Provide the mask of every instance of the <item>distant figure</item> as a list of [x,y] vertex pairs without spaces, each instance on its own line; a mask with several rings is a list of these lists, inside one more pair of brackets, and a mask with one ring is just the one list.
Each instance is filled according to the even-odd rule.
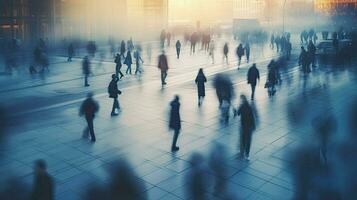
[[210,43],[209,48],[209,55],[212,59],[212,64],[214,64],[214,58],[215,44],[214,40],[213,39]]
[[121,60],[121,56],[120,54],[116,54],[116,56],[114,62],[116,63],[115,72],[117,77],[119,77],[119,73],[120,74],[120,78],[118,79],[120,79],[124,76],[122,72],[121,71],[122,64]]
[[271,36],[270,43],[271,48],[274,49],[275,38],[273,33]]
[[131,75],[132,73],[131,67],[132,63],[132,58],[130,50],[128,48],[127,54],[126,58],[125,56],[124,64],[128,66],[127,67],[126,74],[130,73]]
[[203,70],[204,69],[200,68],[197,76],[195,80],[196,85],[197,83],[198,95],[198,106],[201,106],[203,98],[205,97],[205,84],[207,81],[207,80],[203,72]]
[[180,57],[181,48],[181,44],[180,40],[177,40],[176,45],[176,47],[177,59],[181,58]]
[[164,31],[163,29],[160,35],[160,43],[161,49],[164,49],[165,45],[166,33],[165,29]]
[[299,65],[302,66],[303,72],[305,74],[309,73],[310,71],[310,66],[309,68],[310,61],[308,52],[307,52],[303,46],[301,48],[301,52],[299,58]]
[[120,46],[120,54],[122,58],[125,58],[126,46],[125,42],[123,39]]
[[166,85],[167,84],[166,81],[167,73],[169,66],[168,68],[168,63],[167,58],[164,51],[163,52],[159,57],[158,69],[159,68],[161,72],[161,81],[162,85]]
[[208,199],[206,193],[208,190],[209,185],[208,184],[208,174],[204,171],[208,170],[204,168],[205,164],[203,156],[197,153],[193,153],[190,158],[188,163],[190,164],[189,170],[186,176],[185,182],[185,186],[186,194],[186,198],[184,199],[199,200],[204,200]]
[[88,137],[88,133],[89,133],[91,137],[91,141],[95,143],[96,139],[94,132],[93,122],[95,115],[98,111],[99,109],[98,103],[93,99],[93,95],[92,93],[88,93],[87,95],[87,99],[83,102],[80,108],[80,113],[79,111],[80,116],[82,116],[84,115],[87,122],[88,127],[84,130],[83,135],[82,137],[84,138]]
[[242,44],[239,44],[239,45],[236,50],[236,52],[238,59],[238,71],[239,69],[239,65],[240,67],[242,57],[244,54],[244,49]]
[[35,162],[34,173],[35,176],[34,179],[33,187],[30,200],[53,200],[54,198],[54,185],[52,177],[48,174],[46,167],[46,164],[44,160],[38,160]]
[[128,51],[132,51],[134,48],[134,44],[132,38],[130,38],[127,42],[127,49]]
[[110,99],[111,98],[113,98],[113,104],[111,114],[111,116],[119,115],[116,112],[116,110],[120,111],[120,108],[118,100],[118,95],[120,95],[122,93],[118,88],[117,84],[119,80],[117,76],[114,73],[112,76],[112,79],[108,87],[108,91]]
[[223,60],[226,59],[226,63],[228,64],[228,56],[229,50],[228,43],[225,43],[223,49],[223,56],[224,54]]
[[196,44],[198,41],[198,35],[195,31],[194,33],[192,33],[190,40],[191,42],[190,55],[195,54]]
[[169,31],[166,36],[167,38],[167,42],[168,48],[170,46],[171,42],[171,34]]
[[74,54],[74,47],[72,42],[69,46],[67,52],[68,50],[68,57],[67,62],[72,62],[72,58]]
[[259,71],[257,68],[255,63],[249,68],[247,76],[248,85],[249,83],[251,86],[251,100],[254,100],[255,90],[257,84],[257,80],[259,81],[260,78]]
[[144,62],[141,57],[140,52],[138,49],[134,52],[135,63],[136,63],[135,75],[139,73],[141,74],[142,72],[141,67],[141,63],[145,63]]
[[249,63],[250,59],[250,44],[247,42],[244,48],[245,52],[246,58],[247,63]]
[[313,40],[310,40],[308,46],[307,46],[309,58],[310,61],[308,62],[312,64],[312,67],[315,67],[315,60],[316,48],[312,41]]
[[95,58],[95,54],[97,50],[97,47],[94,41],[89,41],[86,48],[87,50],[87,54],[88,52],[89,56],[93,58],[94,56]]
[[292,43],[289,41],[287,41],[286,46],[286,59],[289,60],[290,60],[292,48]]
[[180,108],[179,96],[176,95],[174,99],[170,104],[171,108],[169,124],[169,128],[172,130],[174,130],[174,134],[171,149],[171,151],[178,151],[179,149],[179,147],[177,145],[177,141],[181,128]]
[[240,107],[236,110],[235,111],[235,116],[241,116],[241,122],[240,143],[240,154],[241,158],[246,158],[244,159],[249,160],[249,156],[252,137],[252,134],[255,128],[255,121],[253,111],[246,98],[244,95],[241,95],[241,103]]
[[88,57],[89,56],[85,56],[82,62],[82,69],[84,76],[84,83],[85,87],[91,86],[88,83],[88,78],[91,73],[90,65],[90,61]]
[[273,59],[269,64],[267,68],[268,68],[268,72],[267,81],[265,87],[266,88],[268,89],[268,93],[269,97],[274,96],[276,91],[275,86],[278,82],[278,73],[276,63]]

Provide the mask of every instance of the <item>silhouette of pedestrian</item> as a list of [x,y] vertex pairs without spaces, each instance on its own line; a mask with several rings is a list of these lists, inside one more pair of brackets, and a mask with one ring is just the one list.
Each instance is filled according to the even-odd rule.
[[73,43],[71,43],[68,48],[68,57],[67,62],[72,62],[72,58],[74,54],[74,48]]
[[164,51],[163,52],[159,57],[158,69],[159,68],[161,72],[161,81],[162,85],[166,85],[167,84],[166,81],[167,73],[169,66],[168,68],[168,63],[167,58]]
[[185,182],[187,183],[185,186],[187,197],[186,199],[199,200],[204,200],[209,199],[206,194],[206,192],[208,189],[208,183],[207,185],[208,178],[206,173],[204,172],[208,169],[205,169],[204,160],[203,156],[197,153],[195,153],[191,155],[189,162],[190,165],[188,174],[187,175]]
[[255,128],[255,121],[253,111],[246,98],[243,94],[239,97],[241,98],[241,103],[240,107],[236,110],[235,111],[235,116],[241,116],[241,121],[240,142],[240,154],[241,158],[246,158],[244,159],[249,160],[250,147],[251,147],[252,134]]
[[97,102],[93,99],[93,95],[92,93],[88,93],[87,95],[87,99],[83,102],[80,108],[80,113],[79,111],[80,116],[83,116],[84,115],[87,122],[88,127],[84,130],[83,135],[82,137],[84,138],[88,137],[88,133],[89,133],[91,137],[91,141],[94,142],[96,141],[96,137],[95,136],[93,123],[95,115],[98,111],[99,110],[99,106]]
[[240,67],[242,57],[244,54],[244,49],[242,44],[239,44],[239,45],[236,50],[236,52],[238,59],[238,71],[239,69],[239,65]]
[[214,40],[213,39],[210,43],[209,48],[209,55],[212,59],[212,64],[214,64],[214,58],[215,44]]
[[310,66],[309,68],[310,62],[309,63],[310,58],[309,60],[309,55],[308,53],[303,46],[301,48],[301,52],[299,58],[299,65],[302,66],[303,72],[305,74],[309,73],[310,71]]
[[223,60],[226,59],[226,63],[228,64],[228,56],[229,50],[228,43],[225,43],[223,49],[223,56],[224,54]]
[[268,95],[270,96],[274,96],[276,91],[275,86],[278,82],[278,77],[279,77],[277,69],[276,63],[273,59],[269,64],[267,68],[268,68],[268,72],[267,81],[264,87],[268,89]]
[[177,59],[181,58],[180,57],[181,48],[181,44],[180,40],[177,40],[176,45],[176,47]]
[[134,52],[135,63],[136,61],[136,67],[135,74],[139,73],[143,73],[142,72],[140,65],[141,67],[141,63],[145,63],[144,62],[141,57],[140,52],[138,49]]
[[121,41],[120,50],[120,56],[123,58],[125,58],[126,46],[125,41],[123,40]]
[[245,52],[246,58],[247,63],[249,63],[250,59],[250,44],[247,42],[244,48]]
[[31,200],[53,200],[54,198],[54,185],[52,177],[48,174],[46,167],[46,164],[44,160],[37,160],[35,163],[34,172],[35,176],[31,196]]
[[312,64],[312,67],[315,67],[315,60],[316,48],[312,41],[313,40],[310,40],[308,46],[307,46],[309,58],[310,61],[308,62]]
[[120,79],[124,76],[122,72],[121,71],[122,64],[121,60],[121,56],[120,54],[116,54],[115,60],[114,61],[116,64],[115,72],[117,77],[119,77],[119,73],[120,74],[120,78],[118,79]]
[[116,110],[117,108],[118,112],[120,110],[120,106],[118,100],[118,95],[120,95],[122,93],[118,88],[117,84],[119,80],[119,79],[114,73],[112,76],[112,79],[108,87],[108,91],[110,99],[111,98],[113,98],[113,104],[111,114],[111,116],[113,116],[117,115]]
[[174,99],[170,104],[171,108],[169,124],[169,128],[172,130],[174,130],[174,134],[171,149],[171,151],[178,151],[179,149],[179,147],[177,145],[177,141],[181,128],[180,108],[179,96],[177,94],[174,98]]
[[91,86],[88,83],[88,78],[91,73],[90,66],[90,61],[88,57],[89,56],[85,56],[82,62],[82,69],[84,76],[84,83],[85,87]]
[[127,54],[126,58],[125,56],[124,64],[128,65],[127,66],[126,74],[130,73],[131,75],[132,73],[131,67],[132,63],[132,58],[130,50],[128,48]]
[[260,78],[259,71],[257,68],[255,62],[249,69],[247,75],[247,80],[249,85],[250,83],[251,87],[251,100],[254,100],[255,90],[257,84],[257,80],[259,81]]
[[207,80],[203,72],[203,70],[204,69],[200,68],[197,76],[195,80],[196,85],[197,83],[198,95],[198,105],[200,106],[202,103],[202,101],[205,96],[205,84],[207,81]]

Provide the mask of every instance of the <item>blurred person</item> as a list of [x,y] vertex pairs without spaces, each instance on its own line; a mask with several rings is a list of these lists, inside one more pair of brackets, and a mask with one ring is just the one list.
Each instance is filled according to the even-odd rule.
[[243,94],[240,96],[241,100],[241,104],[238,109],[234,110],[235,116],[241,116],[241,122],[240,143],[240,157],[244,159],[249,160],[249,158],[251,143],[253,131],[255,130],[255,120],[254,116],[253,111],[246,98]]
[[125,42],[126,41],[122,40],[120,46],[120,56],[123,58],[125,58],[126,46]]
[[44,160],[37,160],[35,163],[34,173],[35,175],[32,191],[30,200],[53,200],[54,198],[54,183],[52,178],[48,173],[46,168],[46,164]]
[[247,75],[247,81],[249,85],[250,83],[251,87],[251,100],[254,100],[255,90],[257,84],[257,80],[258,82],[260,78],[259,70],[257,68],[255,62],[249,69]]
[[214,58],[215,44],[214,40],[213,39],[210,43],[209,48],[209,55],[212,59],[212,64],[214,64]]
[[315,68],[315,63],[316,57],[315,59],[316,55],[315,56],[316,52],[316,48],[312,41],[313,40],[310,40],[308,45],[307,48],[310,61],[309,63],[311,63],[313,68],[314,66]]
[[116,113],[116,110],[120,111],[120,107],[118,99],[118,95],[120,95],[122,93],[118,88],[117,84],[119,80],[119,78],[114,74],[112,74],[112,79],[108,87],[108,91],[110,99],[111,98],[113,98],[113,104],[111,114],[111,116],[115,116],[119,114]]
[[289,40],[286,45],[286,59],[289,60],[290,60],[292,48],[292,44]]
[[68,52],[68,57],[67,62],[72,62],[72,58],[74,54],[74,47],[72,42],[68,47],[67,54]]
[[311,72],[309,71],[311,71],[309,66],[310,64],[309,54],[308,53],[302,45],[301,50],[301,52],[299,58],[299,65],[302,66],[303,73],[306,74]]
[[87,99],[83,102],[80,108],[79,115],[82,116],[84,115],[88,126],[87,127],[84,131],[82,137],[84,138],[88,137],[88,133],[89,133],[91,137],[91,141],[94,142],[96,141],[96,137],[95,136],[93,123],[95,116],[99,109],[99,105],[98,104],[93,98],[93,93],[88,93],[87,95]]
[[224,146],[218,143],[215,143],[210,153],[209,158],[209,164],[210,168],[213,172],[214,176],[214,190],[213,194],[219,197],[223,197],[223,199],[226,199],[227,193],[227,175],[228,175],[226,167],[228,163],[227,160],[227,154],[226,150]]
[[143,59],[142,59],[140,50],[137,49],[134,53],[135,62],[136,64],[135,75],[139,73],[141,74],[142,73],[141,64],[142,63],[144,63]]
[[268,90],[268,93],[269,97],[274,96],[276,91],[275,86],[278,82],[278,74],[276,62],[273,59],[269,64],[267,68],[268,68],[268,74],[266,83],[265,88],[269,89]]
[[242,44],[239,44],[236,50],[236,54],[238,58],[238,71],[239,69],[239,65],[240,67],[242,57],[244,54],[244,49]]
[[275,42],[274,40],[276,47],[278,53],[280,49],[280,42],[281,40],[279,36],[277,36],[279,35],[275,36]]
[[172,130],[174,130],[174,134],[171,149],[171,151],[174,152],[179,150],[179,148],[177,145],[177,140],[180,133],[181,127],[180,108],[179,96],[177,94],[171,102],[170,105],[171,107],[169,123],[169,128]]
[[249,63],[250,59],[250,44],[247,42],[244,48],[245,52],[246,58],[247,63]]
[[223,49],[223,62],[225,58],[227,65],[229,63],[228,59],[228,55],[229,51],[228,43],[225,43]]
[[195,82],[197,86],[198,94],[198,106],[201,106],[203,99],[205,96],[205,84],[207,81],[207,80],[203,72],[203,70],[204,69],[200,68],[197,76],[196,77]]
[[163,86],[167,84],[166,81],[167,74],[168,68],[169,70],[167,58],[164,51],[163,51],[161,55],[160,54],[158,61],[159,59],[158,68],[160,69],[161,73],[161,80],[162,86]]
[[88,57],[89,56],[85,56],[82,62],[82,69],[84,76],[84,86],[86,87],[91,86],[88,83],[88,78],[91,73],[90,65],[90,61]]
[[274,49],[275,38],[274,34],[271,35],[270,44],[271,48]]
[[168,47],[170,47],[171,41],[171,34],[169,31],[166,35],[167,39],[167,43]]
[[176,44],[175,47],[176,45],[176,49],[177,59],[181,58],[180,57],[181,47],[181,43],[180,40],[177,40]]
[[[114,62],[116,63],[115,72],[116,76],[120,78],[119,79],[123,79],[121,78],[124,77],[123,73],[121,71],[122,64],[121,60],[121,56],[120,54],[116,54],[116,56]],[[120,77],[119,76],[120,74]]]
[[195,153],[191,155],[189,162],[191,166],[187,175],[186,178],[187,183],[185,187],[187,195],[187,199],[198,200],[203,200],[207,199],[206,195],[207,187],[207,181],[208,181],[205,173],[204,162],[203,156],[197,153]]
[[190,39],[191,45],[190,51],[191,49],[190,54],[190,55],[195,54],[196,46],[197,43],[199,38],[197,37],[199,37],[197,33],[195,32],[193,33],[192,34]]
[[129,51],[133,51],[134,49],[134,44],[132,38],[132,36],[127,42],[127,50]]
[[163,48],[164,50],[165,46],[166,32],[167,31],[163,30],[162,31],[160,35],[160,44],[162,50]]
[[219,101],[219,105],[221,108],[224,99],[225,100],[226,100],[229,105],[231,104],[231,99],[232,99],[234,95],[233,84],[231,80],[227,76],[219,74],[220,75],[216,75],[214,79],[214,83],[213,83],[216,90],[217,97]]
[[127,54],[124,61],[124,64],[128,66],[127,67],[126,74],[132,74],[131,66],[132,64],[132,58],[130,49],[128,48]]
[[97,50],[97,47],[94,41],[89,41],[86,47],[88,55],[93,58],[94,56],[95,58],[95,54]]

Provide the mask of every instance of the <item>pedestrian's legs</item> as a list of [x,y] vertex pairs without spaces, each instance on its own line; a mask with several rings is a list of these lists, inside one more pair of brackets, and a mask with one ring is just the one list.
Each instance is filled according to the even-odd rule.
[[167,72],[165,71],[161,71],[161,79],[162,85],[165,85],[167,83],[165,81],[167,76]]
[[172,151],[178,150],[177,144],[177,140],[179,135],[179,130],[175,130],[174,133],[173,140],[171,148]]
[[85,86],[89,86],[88,81],[88,76],[90,75],[86,74],[85,75],[84,79],[85,83]]
[[86,117],[86,119],[88,126],[89,132],[91,136],[91,141],[94,142],[96,141],[95,134],[94,134],[93,119],[95,118],[91,117]]
[[117,108],[119,110],[120,109],[118,100],[119,99],[115,98],[113,99],[113,103],[111,115],[115,115],[116,114],[115,111]]
[[251,84],[251,89],[252,93],[251,96],[251,100],[255,99],[254,98],[255,93],[255,89],[256,85],[255,84]]
[[244,136],[243,130],[241,130],[240,137],[240,143],[239,141],[240,145],[240,157],[243,158],[244,158],[244,152],[245,148],[244,143],[245,145],[244,140],[245,139]]
[[246,139],[245,144],[245,153],[247,159],[249,156],[251,143],[252,135],[252,134],[250,130],[247,130],[245,134],[246,134],[245,141]]

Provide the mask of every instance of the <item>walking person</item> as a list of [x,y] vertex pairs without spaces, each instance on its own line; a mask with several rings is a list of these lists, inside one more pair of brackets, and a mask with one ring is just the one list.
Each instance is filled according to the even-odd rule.
[[123,40],[121,41],[120,50],[120,54],[122,58],[125,58],[126,46],[125,41]]
[[269,64],[268,67],[268,72],[267,81],[265,87],[266,88],[268,89],[268,93],[269,97],[274,96],[276,91],[275,86],[278,82],[278,73],[276,63],[273,59]]
[[239,116],[241,117],[241,121],[240,142],[240,157],[249,160],[250,149],[251,145],[252,138],[252,134],[255,129],[255,120],[254,116],[253,111],[246,98],[244,95],[240,96],[241,100],[241,104],[239,108],[235,110],[235,116]]
[[238,59],[238,71],[241,63],[242,56],[244,55],[244,49],[242,44],[239,44],[236,50],[236,52]]
[[301,52],[299,58],[299,65],[302,66],[303,72],[305,74],[309,73],[310,71],[310,66],[309,68],[310,62],[309,55],[308,53],[302,45],[301,50]]
[[176,45],[176,49],[177,59],[181,58],[180,57],[181,48],[181,44],[180,40],[177,40]]
[[228,56],[229,50],[228,43],[225,43],[224,47],[223,48],[223,56],[224,54],[223,60],[223,62],[225,58],[226,60],[227,65],[228,63]]
[[198,106],[201,106],[203,98],[205,97],[205,84],[207,81],[207,80],[203,72],[203,70],[204,69],[200,68],[197,76],[195,80],[195,82],[197,86],[198,92]]
[[82,69],[84,76],[84,86],[86,87],[91,86],[88,83],[88,78],[91,73],[90,66],[90,61],[88,56],[85,56],[82,62]]
[[118,79],[120,79],[124,76],[122,72],[121,71],[122,64],[121,60],[121,56],[120,54],[116,54],[116,56],[114,62],[116,63],[115,72],[115,73],[118,78],[120,74],[120,78]]
[[257,84],[257,80],[259,81],[260,78],[259,71],[257,68],[255,63],[249,68],[247,76],[248,85],[249,83],[251,86],[251,100],[254,100],[255,90]]
[[119,114],[116,113],[116,110],[120,111],[120,107],[118,99],[118,95],[120,95],[122,93],[118,88],[117,84],[119,80],[119,79],[114,73],[112,76],[112,79],[108,87],[108,91],[110,99],[111,98],[113,98],[113,104],[111,114],[111,116],[115,116]]
[[212,40],[209,46],[209,55],[212,59],[212,64],[214,64],[214,58],[215,44],[214,40]]
[[311,63],[312,67],[315,67],[315,62],[316,58],[315,60],[316,54],[316,48],[313,42],[311,41],[313,40],[310,40],[308,46],[307,46],[309,58],[310,61],[308,62]]
[[71,43],[68,48],[67,53],[68,53],[68,57],[67,62],[72,62],[72,58],[74,54],[74,48],[73,43]]
[[158,69],[159,68],[161,72],[161,80],[162,86],[167,84],[166,81],[167,74],[168,68],[168,63],[167,58],[164,51],[163,52],[159,57]]
[[246,57],[246,62],[249,63],[250,59],[250,44],[247,42],[244,48]]
[[128,65],[127,66],[126,74],[130,73],[131,75],[132,73],[131,67],[132,63],[132,58],[130,50],[128,48],[127,54],[126,58],[125,56],[124,64]]
[[179,147],[177,145],[177,141],[181,128],[180,108],[179,96],[177,94],[174,98],[174,99],[170,104],[171,108],[169,124],[169,128],[172,130],[174,130],[174,134],[172,143],[171,150],[172,152],[180,150],[179,149]]
[[95,115],[98,111],[99,110],[99,106],[97,102],[93,99],[93,95],[92,93],[88,93],[87,95],[87,99],[83,102],[80,108],[80,113],[79,111],[80,116],[83,116],[84,114],[87,124],[87,128],[84,130],[83,135],[82,137],[84,138],[88,137],[88,133],[89,133],[91,137],[91,141],[94,142],[96,141],[96,137],[95,136],[93,123]]
[[136,65],[135,76],[138,72],[139,73],[141,74],[142,72],[141,67],[141,63],[145,63],[144,62],[141,57],[140,52],[138,49],[134,52],[135,63],[136,61]]
[[53,200],[54,198],[54,185],[53,178],[48,174],[46,164],[44,160],[37,160],[35,163],[34,172],[35,176],[34,179],[33,188],[31,194],[31,200]]

